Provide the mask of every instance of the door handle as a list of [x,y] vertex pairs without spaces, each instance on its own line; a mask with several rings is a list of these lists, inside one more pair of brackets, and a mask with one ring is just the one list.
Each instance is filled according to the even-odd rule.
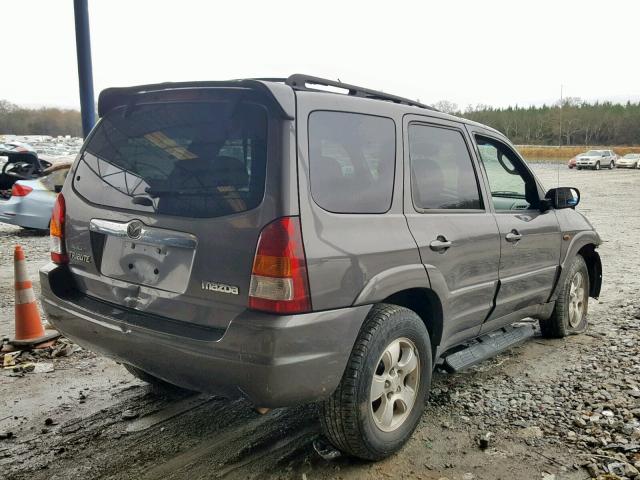
[[438,239],[432,241],[429,245],[430,249],[434,251],[442,252],[443,253],[449,248],[452,246],[452,242],[447,240],[445,237],[440,235],[436,238]]
[[513,229],[512,231],[507,234],[506,235],[506,241],[509,242],[513,243],[517,242],[522,239],[522,234],[520,234],[517,230]]

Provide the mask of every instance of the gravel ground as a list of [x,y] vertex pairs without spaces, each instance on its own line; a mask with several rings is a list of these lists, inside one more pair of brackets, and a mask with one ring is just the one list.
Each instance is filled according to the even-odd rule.
[[[20,479],[155,478],[330,478],[517,479],[639,478],[640,460],[640,307],[637,294],[640,284],[639,224],[640,171],[570,171],[562,167],[560,184],[576,186],[583,192],[580,210],[586,213],[605,241],[600,250],[604,267],[604,283],[600,301],[591,299],[588,332],[562,340],[546,340],[538,337],[509,352],[456,375],[436,373],[429,405],[412,439],[400,453],[376,465],[342,458],[327,462],[314,453],[311,443],[319,434],[313,406],[277,410],[261,417],[243,401],[231,402],[202,395],[156,395],[113,362],[83,350],[44,351],[38,358],[26,356],[21,360],[52,365],[53,372],[19,375],[6,371],[0,377],[0,478]],[[0,225],[0,335],[13,335],[12,245],[20,243],[27,252],[32,280],[48,254],[48,237]],[[556,185],[558,173],[553,165],[534,165],[545,185]]]

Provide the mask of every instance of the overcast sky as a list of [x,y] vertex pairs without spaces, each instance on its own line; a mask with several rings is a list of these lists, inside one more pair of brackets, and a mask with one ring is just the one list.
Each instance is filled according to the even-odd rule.
[[[538,104],[557,100],[563,83],[565,95],[589,99],[640,100],[640,2],[636,0],[578,1],[555,0],[411,1],[306,1],[89,0],[95,93],[107,87],[166,81],[221,79],[262,76],[285,76],[296,71],[332,78],[434,103],[445,98],[462,106],[481,103],[496,106]],[[0,98],[25,105],[79,106],[72,0],[2,0],[3,73],[0,82]]]

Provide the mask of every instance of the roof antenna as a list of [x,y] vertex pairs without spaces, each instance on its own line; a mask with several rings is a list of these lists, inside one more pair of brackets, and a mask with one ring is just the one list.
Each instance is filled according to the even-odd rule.
[[[563,86],[561,83],[560,88],[560,107],[559,122],[560,122],[559,129],[559,153],[561,152],[562,140],[562,123],[563,101]],[[560,188],[560,159],[558,159],[557,170],[557,187]]]

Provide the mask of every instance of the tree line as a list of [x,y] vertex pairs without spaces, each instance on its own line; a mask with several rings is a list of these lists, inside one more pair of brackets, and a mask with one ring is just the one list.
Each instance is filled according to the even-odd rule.
[[455,103],[445,101],[439,102],[434,106],[443,111],[461,116],[490,126],[502,132],[516,144],[525,145],[640,145],[640,103],[629,102],[622,104],[607,102],[588,103],[578,98],[568,98],[552,106],[544,105],[540,106],[496,108],[485,105],[469,106],[462,112]]
[[0,100],[0,135],[4,134],[27,135],[47,135],[56,136],[61,135],[82,136],[81,119],[79,111],[71,109],[65,109],[46,107],[36,109],[21,107],[5,100]]
[[[516,144],[525,145],[640,145],[640,102],[621,104],[606,102],[587,103],[577,98],[566,98],[561,104],[524,107],[497,108],[485,105],[469,106],[463,111],[454,103],[446,101],[437,102],[434,106],[442,111],[464,117],[490,126],[502,132]],[[34,109],[22,107],[0,99],[0,134],[32,135],[63,135],[82,136],[80,112],[76,110],[46,107]]]

